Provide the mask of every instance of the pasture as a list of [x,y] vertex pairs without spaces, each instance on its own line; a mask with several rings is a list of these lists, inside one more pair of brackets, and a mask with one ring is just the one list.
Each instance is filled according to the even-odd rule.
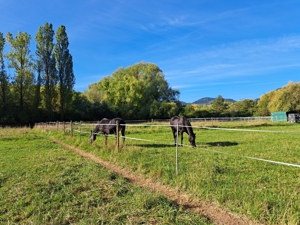
[[[48,138],[54,138],[92,154],[102,159],[131,170],[137,174],[142,174],[164,184],[171,186],[179,192],[189,193],[192,200],[208,201],[237,214],[265,224],[300,224],[300,167],[300,144],[298,138],[300,131],[300,124],[260,122],[226,122],[221,123],[215,122],[192,122],[196,136],[196,148],[191,148],[188,142],[187,134],[184,134],[184,146],[178,148],[178,175],[176,175],[175,152],[174,142],[171,130],[167,123],[143,124],[129,124],[126,128],[126,139],[124,147],[116,150],[114,137],[109,136],[107,148],[101,135],[93,144],[89,144],[89,135],[94,125],[75,124],[71,133],[67,128],[64,134],[62,127],[50,126],[34,129],[34,134],[48,141],[42,143],[46,149],[53,145],[57,148],[62,148],[50,142]],[[82,170],[87,170],[89,163],[79,157]],[[70,164],[74,155],[66,150],[61,149],[69,156],[63,156],[64,160],[69,160],[70,154]],[[130,192],[135,193],[135,186],[130,186]],[[91,178],[86,184],[96,181]],[[70,167],[69,172],[73,172]]]
[[71,151],[49,140],[50,133],[42,134],[40,130],[23,128],[19,129],[6,128],[0,130],[0,224],[122,224],[211,224],[207,219],[194,212],[182,208],[158,193],[154,193],[132,184],[127,180],[115,173],[107,170],[103,167],[89,160],[85,159]]

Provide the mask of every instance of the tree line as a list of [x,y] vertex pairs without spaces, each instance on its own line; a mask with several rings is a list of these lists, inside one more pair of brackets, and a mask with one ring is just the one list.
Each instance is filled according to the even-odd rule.
[[[213,102],[204,105],[194,104],[184,104],[179,99],[180,91],[171,88],[165,79],[163,71],[156,65],[152,63],[140,62],[126,68],[121,67],[108,76],[95,83],[90,84],[85,92],[74,91],[75,79],[73,68],[73,60],[68,48],[69,44],[66,27],[62,25],[55,32],[51,23],[45,23],[44,26],[39,27],[35,39],[36,49],[33,55],[30,50],[31,36],[26,32],[19,32],[15,37],[9,32],[4,36],[0,31],[0,125],[33,125],[37,122],[54,121],[96,121],[105,117],[109,118],[118,117],[135,120],[140,119],[168,119],[175,115],[182,115],[192,118],[219,117],[269,116],[271,112],[278,111],[300,110],[300,83],[289,83],[285,86],[261,96],[259,100],[246,99],[235,102],[227,102],[220,94]],[[8,52],[4,54],[4,49],[7,44],[9,48]],[[7,68],[11,69],[12,74],[7,73]]]
[[180,92],[179,90],[171,88],[165,79],[162,70],[154,64],[142,62],[126,68],[120,68],[107,77],[96,83],[89,85],[88,90],[83,93],[89,102],[92,102],[106,105],[116,116],[121,116],[127,119],[168,119],[175,115],[182,115],[192,118],[219,117],[240,117],[263,116],[270,116],[271,112],[280,111],[288,111],[293,110],[300,111],[300,83],[293,83],[291,82],[287,85],[265,94],[258,99],[246,99],[235,102],[226,102],[224,98],[220,95],[213,101],[207,104],[184,104],[179,100]]
[[300,112],[300,82],[289,82],[288,84],[275,90],[273,90],[267,93],[262,95],[259,99],[255,100],[250,99],[246,99],[235,102],[226,102],[222,96],[220,95],[213,101],[209,104],[204,105],[192,104],[186,105],[181,113],[189,117],[199,118],[212,117],[240,117],[263,116],[270,116],[272,112],[281,111],[293,111]]
[[282,87],[275,90],[273,90],[261,96],[260,100],[257,105],[257,113],[261,115],[270,115],[270,113],[277,111],[295,111],[300,112],[300,82],[289,82],[288,84]]
[[[9,32],[4,36],[0,31],[0,123],[7,125],[29,125],[33,126],[36,121],[50,121],[58,118],[64,120],[67,115],[71,105],[74,83],[75,85],[75,78],[73,70],[73,60],[68,48],[69,44],[66,27],[62,25],[54,32],[52,24],[45,23],[45,25],[38,28],[38,31],[35,37],[36,47],[35,55],[31,54],[30,47],[31,36],[26,32],[19,32],[15,37]],[[6,61],[9,68],[13,70],[13,74],[9,74],[5,66]],[[4,54],[4,50],[6,43],[9,48],[8,54]]]

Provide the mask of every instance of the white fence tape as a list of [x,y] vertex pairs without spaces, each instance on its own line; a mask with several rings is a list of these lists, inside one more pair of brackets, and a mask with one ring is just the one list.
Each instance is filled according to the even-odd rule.
[[[221,154],[228,155],[236,157],[244,158],[253,160],[266,162],[276,164],[300,168],[300,164],[295,164],[283,162],[272,160],[248,156],[242,156],[230,153],[209,149],[198,147],[195,148],[210,152]],[[198,128],[202,129],[221,130],[232,131],[253,132],[262,132],[281,133],[285,133],[300,134],[300,132],[287,131],[273,130],[259,130],[245,129],[225,128],[217,128],[198,126],[184,126],[187,127]],[[133,140],[150,142],[155,143],[161,143],[165,144],[167,143],[161,141],[144,139],[125,136],[119,136],[121,137],[125,137],[125,139],[129,139]],[[164,125],[144,124],[126,124],[126,126],[143,126],[141,127],[150,126],[170,127],[172,125]],[[94,126],[99,124],[90,124],[76,123],[76,124]],[[86,134],[90,134],[90,132],[85,132],[78,130],[72,130],[81,133]],[[183,144],[180,146],[188,147],[192,148],[192,146]],[[170,143],[167,145],[174,145],[174,143]],[[112,125],[110,124],[100,124],[103,125]],[[125,125],[119,124],[123,127]],[[114,135],[107,135],[110,136],[116,136]],[[94,133],[98,135],[100,134],[96,133]]]

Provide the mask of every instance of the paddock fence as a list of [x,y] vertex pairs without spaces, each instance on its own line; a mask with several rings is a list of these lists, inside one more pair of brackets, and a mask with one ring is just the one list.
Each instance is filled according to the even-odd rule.
[[[64,134],[74,136],[75,134],[79,135],[80,139],[83,137],[87,140],[91,133],[94,128],[95,128],[99,121],[95,121],[75,122],[72,121],[68,122],[60,122],[56,122],[38,123],[37,122],[36,126],[42,129],[50,129],[63,130]],[[175,141],[171,135],[171,129],[170,132],[170,140],[163,140],[158,138],[151,140],[138,137],[130,136],[132,135],[119,136],[119,132],[117,132],[116,139],[118,141],[120,137],[128,140],[141,141],[156,144],[162,144],[176,147],[175,148],[176,162],[176,174],[178,174],[178,149],[179,143],[178,136],[178,130],[179,126],[177,124],[177,133]],[[272,117],[249,117],[245,118],[240,117],[236,118],[227,118],[189,118],[190,121],[194,123],[195,122],[214,123],[220,122],[249,121],[270,121]],[[170,129],[169,119],[163,119],[159,120],[126,120],[126,127],[149,127],[151,130],[154,127],[163,127],[167,129]],[[229,131],[246,132],[257,132],[288,133],[293,133],[299,135],[300,132],[287,131],[277,130],[259,130],[249,129],[227,128],[223,128],[217,127],[210,123],[209,126],[192,126],[193,130],[200,129],[209,129]],[[291,163],[275,161],[276,160],[265,159],[247,156],[242,156],[211,149],[203,148],[197,146],[196,148],[214,153],[229,155],[235,157],[247,158],[247,159],[288,166],[296,167],[300,168],[300,165]],[[189,145],[182,144],[182,146],[188,148],[193,148]],[[118,143],[116,147],[119,151],[119,141],[115,142]],[[98,133],[95,135],[103,135]],[[113,135],[107,135],[110,136],[115,136]]]
[[235,121],[271,121],[271,116],[265,116],[263,117],[220,117],[202,118],[189,118],[190,121],[200,121],[204,122],[209,121],[218,121],[222,122]]

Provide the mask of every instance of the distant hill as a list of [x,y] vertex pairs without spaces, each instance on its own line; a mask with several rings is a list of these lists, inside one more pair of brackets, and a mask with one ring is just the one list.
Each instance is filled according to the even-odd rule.
[[[192,104],[209,104],[217,98],[205,97],[204,98],[198,99],[198,100],[193,102]],[[236,102],[235,100],[231,99],[224,99],[225,102]]]

